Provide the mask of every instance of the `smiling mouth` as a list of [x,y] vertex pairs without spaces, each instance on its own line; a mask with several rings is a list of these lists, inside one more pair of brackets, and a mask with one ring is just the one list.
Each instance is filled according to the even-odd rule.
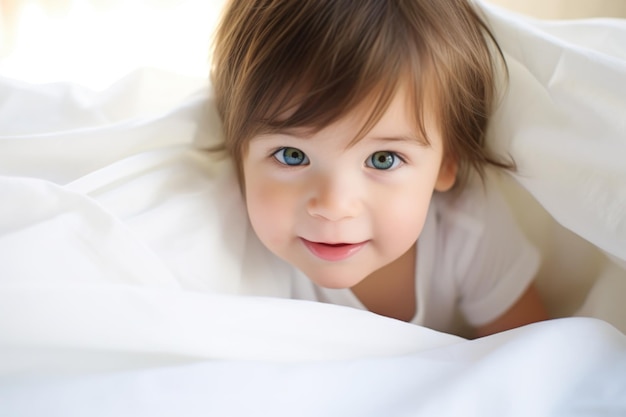
[[301,240],[307,249],[314,255],[322,260],[334,262],[345,260],[358,252],[368,242],[366,241],[358,243],[332,243],[315,242],[302,238]]

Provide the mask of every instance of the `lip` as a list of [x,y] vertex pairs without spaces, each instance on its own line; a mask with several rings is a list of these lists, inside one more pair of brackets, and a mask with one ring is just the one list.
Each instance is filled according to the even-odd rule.
[[312,254],[321,259],[326,261],[335,262],[344,260],[356,254],[368,241],[357,243],[344,243],[334,244],[319,242],[315,242],[302,238],[300,238],[303,243]]

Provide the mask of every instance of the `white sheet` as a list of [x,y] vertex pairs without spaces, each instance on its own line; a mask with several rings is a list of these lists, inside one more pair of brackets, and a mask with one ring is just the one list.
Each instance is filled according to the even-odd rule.
[[[220,129],[204,82],[143,70],[98,95],[69,85],[33,86],[3,79],[0,87],[0,416],[46,416],[273,415],[482,415],[584,415],[626,415],[626,335],[597,319],[570,318],[538,324],[475,341],[467,341],[365,312],[340,307],[274,298],[289,294],[281,270],[250,233],[228,161],[211,161],[206,153],[194,149],[216,140]],[[622,21],[536,22],[485,6],[485,11],[508,58],[511,82],[490,134],[491,145],[511,152],[521,169],[517,179],[557,221],[621,263],[626,262],[626,153],[625,124],[626,24]],[[625,273],[618,265],[609,261],[579,313],[602,318],[626,330],[623,302]]]

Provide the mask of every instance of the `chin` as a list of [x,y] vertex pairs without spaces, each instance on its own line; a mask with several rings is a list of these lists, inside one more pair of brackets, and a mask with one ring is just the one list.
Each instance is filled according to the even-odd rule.
[[344,289],[353,287],[362,281],[366,275],[362,276],[360,275],[356,276],[353,274],[348,275],[335,273],[330,272],[326,274],[321,273],[318,269],[314,274],[309,274],[305,273],[311,281],[319,286],[330,289]]

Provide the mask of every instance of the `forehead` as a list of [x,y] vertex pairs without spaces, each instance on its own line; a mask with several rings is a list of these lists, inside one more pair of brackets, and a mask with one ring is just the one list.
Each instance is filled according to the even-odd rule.
[[354,108],[350,114],[353,125],[359,127],[358,133],[351,143],[355,143],[366,136],[372,137],[416,141],[425,145],[429,144],[427,128],[424,122],[431,119],[432,110],[415,93],[407,83],[400,82],[386,103],[371,98],[364,101],[361,106]]
[[[352,108],[347,109],[328,124],[313,125],[285,123],[279,127],[260,132],[256,137],[266,137],[267,135],[278,134],[297,137],[305,139],[316,137],[338,136],[344,139],[348,139],[348,147],[353,146],[366,137],[389,141],[397,141],[416,142],[421,145],[427,146],[431,144],[430,137],[436,135],[436,126],[431,107],[422,103],[417,103],[418,98],[411,91],[406,83],[399,83],[397,87],[384,97],[380,94],[371,94]],[[287,118],[297,110],[292,107],[285,113]]]

